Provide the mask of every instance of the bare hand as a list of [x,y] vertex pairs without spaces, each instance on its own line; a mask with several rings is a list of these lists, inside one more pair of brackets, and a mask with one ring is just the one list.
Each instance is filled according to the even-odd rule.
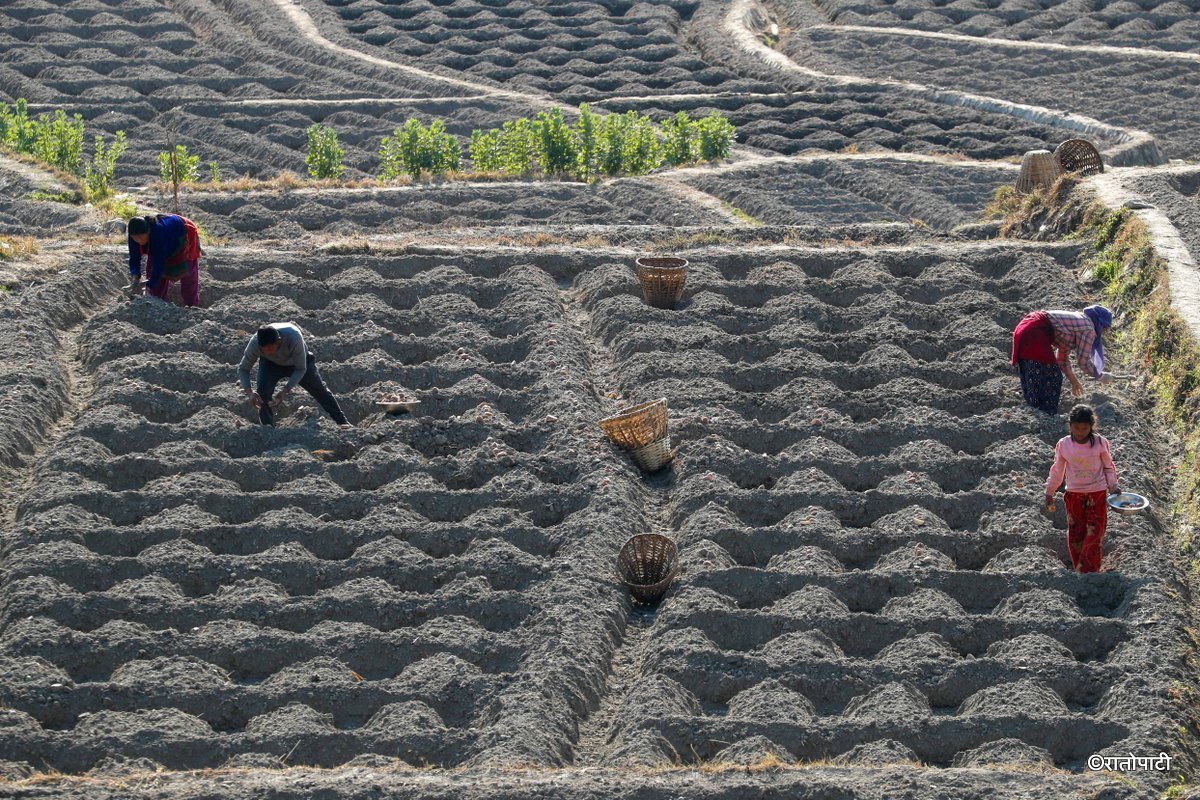
[[1078,398],[1082,397],[1084,393],[1082,384],[1078,380],[1074,380],[1076,381],[1072,382],[1071,389],[1073,397]]
[[1045,509],[1047,513],[1053,513],[1056,509],[1055,500],[1054,496],[1047,496],[1044,498],[1045,504]]
[[256,409],[261,409],[262,405],[262,399],[260,395],[252,389],[245,389],[244,392],[247,398]]
[[271,408],[277,408],[288,398],[291,393],[291,389],[284,389],[276,395],[274,399],[270,403]]

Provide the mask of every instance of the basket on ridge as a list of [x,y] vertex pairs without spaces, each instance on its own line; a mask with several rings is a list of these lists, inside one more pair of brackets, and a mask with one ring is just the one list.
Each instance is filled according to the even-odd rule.
[[616,415],[601,420],[599,425],[613,443],[625,450],[637,450],[665,437],[667,433],[667,402],[665,398],[643,403],[620,410]]
[[1064,172],[1077,172],[1083,175],[1089,175],[1104,172],[1104,167],[1102,157],[1098,150],[1089,142],[1083,139],[1070,139],[1061,143],[1054,151],[1055,158]]
[[1049,188],[1062,173],[1062,168],[1054,154],[1047,150],[1033,150],[1025,153],[1015,187],[1018,194],[1027,194],[1038,188]]
[[633,451],[629,454],[641,470],[646,473],[654,473],[661,469],[673,459],[674,453],[671,447],[669,436],[664,436],[646,445]]
[[678,548],[673,540],[661,534],[638,534],[627,540],[618,554],[617,565],[621,582],[629,589],[635,601],[648,604],[656,601],[666,592],[677,573],[679,565]]
[[676,306],[682,296],[687,273],[688,263],[686,259],[675,257],[640,257],[636,259],[637,272],[644,298],[648,304],[657,308],[672,309]]

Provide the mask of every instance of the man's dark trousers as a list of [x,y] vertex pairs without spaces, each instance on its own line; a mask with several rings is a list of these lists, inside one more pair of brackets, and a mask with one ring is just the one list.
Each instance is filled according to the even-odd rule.
[[[262,357],[259,364],[257,379],[257,391],[263,402],[258,414],[263,425],[272,425],[274,418],[273,410],[269,405],[278,382],[289,380],[294,370],[292,366],[281,366]],[[348,422],[336,399],[329,390],[320,375],[315,363],[313,355],[310,351],[307,355],[306,371],[298,385],[306,390],[338,424],[344,424]]]

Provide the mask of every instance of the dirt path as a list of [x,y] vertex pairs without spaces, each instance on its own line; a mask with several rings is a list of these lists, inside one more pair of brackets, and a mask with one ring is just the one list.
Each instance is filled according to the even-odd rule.
[[[622,702],[640,675],[645,643],[657,614],[657,607],[633,606],[627,619],[618,644],[614,652],[598,707],[581,722],[576,745],[575,766],[595,766],[601,763],[607,750],[611,728],[618,718]],[[601,337],[594,332],[592,318],[577,291],[565,282],[560,287],[566,322],[586,344],[591,376],[598,388],[631,396],[632,392],[623,387],[617,360]],[[651,490],[643,510],[655,533],[671,535],[666,512],[668,472],[643,478],[643,484]]]
[[[479,96],[458,95],[460,96],[431,97],[421,96],[396,98],[392,97],[317,98],[299,97],[234,99],[222,100],[198,100],[181,102],[178,106],[186,109],[199,107],[207,109],[234,108],[248,109],[261,108],[307,106],[315,105],[361,109],[365,105],[388,106],[400,106],[424,104],[459,103],[478,102]],[[49,105],[45,107],[59,107]]]
[[[0,172],[6,172],[11,173],[29,182],[39,189],[51,192],[66,192],[75,191],[74,187],[70,186],[52,171],[20,159],[14,158],[0,151]],[[31,110],[34,105],[30,105]]]
[[645,646],[657,614],[657,607],[638,607],[633,609],[626,623],[621,642],[615,652],[599,706],[580,726],[574,765],[578,767],[592,767],[601,765],[604,755],[610,744],[610,735],[613,726],[620,716],[620,709],[626,696],[640,675],[645,653]]
[[975,47],[991,47],[1073,53],[1086,53],[1124,58],[1148,58],[1200,63],[1200,54],[1195,53],[1144,48],[1095,45],[1068,45],[1059,43],[1028,41],[908,29],[896,27],[882,27],[855,25],[826,24],[810,26],[803,29],[839,32],[855,32],[923,39],[932,39],[968,43]]
[[[36,281],[9,301],[0,305],[0,351],[22,355],[20,364],[14,356],[0,362],[0,380],[6,388],[6,401],[0,408],[0,505],[5,530],[11,530],[15,500],[31,486],[36,477],[36,463],[70,427],[95,388],[79,360],[79,334],[88,321],[113,298],[112,291],[119,281],[115,270],[92,268],[64,279],[51,267],[52,272],[40,272]],[[22,398],[34,398],[34,403],[20,403]],[[69,264],[68,257],[62,257],[58,265]]]
[[1019,164],[1002,161],[982,161],[935,155],[894,152],[874,152],[870,153],[834,153],[817,155],[807,154],[768,156],[757,154],[747,154],[739,160],[715,165],[679,168],[670,173],[672,177],[685,177],[702,175],[725,174],[777,164],[804,164],[820,162],[865,162],[886,161],[945,165],[950,167],[972,169],[1008,169],[1019,172]]
[[[581,721],[576,742],[573,767],[598,767],[606,764],[612,754],[616,726],[627,711],[627,698],[637,687],[645,672],[644,666],[660,606],[632,605],[612,657],[597,707]],[[566,321],[587,345],[592,373],[600,386],[620,391],[625,397],[642,396],[641,392],[622,384],[620,363],[601,335],[595,332],[592,316],[579,293],[564,285],[562,289]],[[641,512],[649,532],[677,539],[678,533],[670,518],[670,501],[678,475],[669,467],[654,474],[640,476]]]
[[15,527],[17,499],[27,493],[38,479],[37,464],[72,427],[81,410],[94,392],[95,386],[92,376],[84,369],[79,357],[79,335],[91,316],[57,335],[55,366],[63,378],[62,390],[64,394],[61,413],[50,423],[35,450],[27,459],[28,466],[18,478],[12,482],[11,492],[0,493],[0,505],[3,509],[3,530],[11,530]]
[[721,216],[730,224],[736,227],[747,227],[753,224],[749,218],[735,213],[730,205],[716,197],[679,181],[670,176],[661,176],[654,179],[657,184],[686,202],[698,208],[710,211]]
[[1143,205],[1138,192],[1130,187],[1130,182],[1144,175],[1194,171],[1196,166],[1173,168],[1161,168],[1153,170],[1112,170],[1089,178],[1085,185],[1094,191],[1098,199],[1107,206],[1114,209],[1133,204],[1132,213],[1144,223],[1149,231],[1156,250],[1167,261],[1171,304],[1187,323],[1194,336],[1200,339],[1200,267],[1177,228],[1163,211],[1152,207],[1136,207]]

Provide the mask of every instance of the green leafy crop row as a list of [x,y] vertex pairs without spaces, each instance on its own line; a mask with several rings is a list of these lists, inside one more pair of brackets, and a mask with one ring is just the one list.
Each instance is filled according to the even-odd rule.
[[[472,167],[477,172],[527,176],[552,176],[588,181],[604,176],[643,175],[659,167],[718,161],[728,157],[736,136],[734,126],[719,113],[695,120],[682,111],[657,126],[649,117],[632,111],[621,114],[598,115],[585,104],[579,107],[577,120],[571,125],[559,107],[505,123],[499,128],[473,131],[468,148]],[[112,197],[115,163],[129,148],[124,132],[118,131],[110,142],[96,135],[91,163],[84,163],[85,122],[80,114],[68,116],[61,109],[31,117],[24,98],[11,106],[0,101],[0,148],[25,154],[81,180],[91,201]],[[424,174],[439,176],[462,169],[463,147],[439,119],[426,126],[412,118],[381,142],[379,177],[387,181],[405,176],[415,180]],[[311,179],[342,179],[344,152],[333,129],[316,123],[307,129],[306,168]],[[199,180],[200,159],[181,144],[158,155],[161,180],[176,187]],[[208,162],[211,182],[220,182],[219,164]]]
[[82,180],[90,200],[102,200],[112,195],[111,183],[117,159],[128,149],[124,132],[118,131],[110,144],[101,136],[95,136],[92,162],[85,164],[83,156],[85,125],[81,115],[77,114],[69,116],[60,109],[51,114],[45,113],[30,118],[26,100],[19,99],[12,106],[0,101],[0,148],[27,155]]
[[598,115],[584,104],[579,107],[577,122],[569,126],[559,108],[541,112],[536,117],[507,122],[500,128],[473,132],[470,145],[471,160],[476,171],[532,176],[537,174],[569,177],[586,181],[602,176],[643,175],[663,165],[676,166],[702,161],[717,161],[728,157],[735,135],[734,125],[717,113],[699,120],[691,120],[685,112],[680,112],[658,127],[649,117],[630,111],[623,114]]
[[[476,172],[564,177],[587,181],[603,176],[643,175],[659,167],[718,161],[727,157],[735,139],[735,127],[718,113],[695,121],[682,111],[658,126],[648,117],[632,111],[621,114],[600,115],[581,104],[575,124],[568,123],[561,109],[553,108],[531,117],[508,121],[499,128],[473,131],[468,150],[472,167]],[[419,120],[409,119],[381,142],[379,177],[387,181],[404,175],[416,180],[423,174],[438,176],[461,170],[463,155],[459,139],[448,133],[442,120],[434,120],[427,128]],[[342,177],[344,152],[333,129],[316,124],[308,129],[307,171],[313,179],[336,179]]]

